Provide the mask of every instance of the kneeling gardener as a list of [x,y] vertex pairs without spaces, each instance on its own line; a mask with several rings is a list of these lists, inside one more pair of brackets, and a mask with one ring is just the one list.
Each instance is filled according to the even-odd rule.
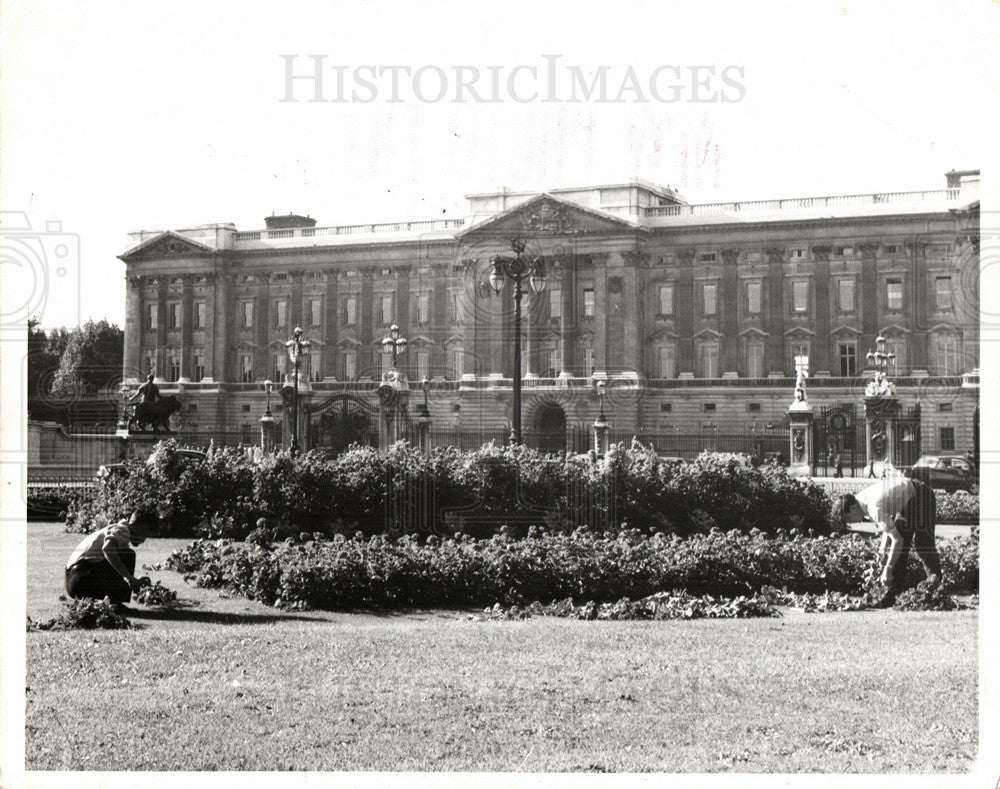
[[129,544],[137,546],[158,532],[159,520],[156,513],[150,510],[141,509],[135,511],[127,521],[123,519],[89,535],[78,545],[68,561],[65,574],[66,591],[72,598],[90,598],[101,599],[108,597],[113,603],[128,603],[133,592],[137,592],[142,586],[140,580],[135,577],[136,555]]
[[911,544],[926,573],[929,584],[936,587],[941,581],[941,566],[935,543],[936,502],[933,490],[927,482],[903,476],[885,478],[865,489],[855,496],[850,494],[841,495],[833,504],[832,518],[842,524],[864,520],[874,521],[883,534],[879,554],[885,565],[880,579],[887,590],[878,603],[881,608],[892,605],[897,595],[904,588],[906,564]]

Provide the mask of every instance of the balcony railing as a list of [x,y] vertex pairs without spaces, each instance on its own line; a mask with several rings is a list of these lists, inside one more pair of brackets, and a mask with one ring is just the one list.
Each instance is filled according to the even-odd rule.
[[240,231],[235,234],[235,241],[263,241],[296,238],[306,238],[414,233],[433,233],[461,229],[465,223],[465,219],[444,219],[442,220],[429,220],[360,224],[323,227],[314,227],[245,231]]
[[960,195],[960,189],[950,189],[902,192],[894,192],[782,199],[682,205],[656,206],[645,208],[646,217],[672,217],[728,214],[751,215],[786,211],[807,210],[826,207],[835,208],[892,204],[910,204],[930,202],[945,202],[957,200]]

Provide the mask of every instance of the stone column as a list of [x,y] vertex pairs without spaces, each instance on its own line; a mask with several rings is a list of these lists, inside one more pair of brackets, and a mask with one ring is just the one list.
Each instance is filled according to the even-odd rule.
[[327,377],[336,377],[338,368],[337,349],[339,319],[339,298],[337,276],[336,270],[330,270],[324,271],[324,278],[326,287],[325,294],[326,309],[324,338],[325,344],[323,351],[325,357],[323,362]]
[[192,340],[194,317],[194,306],[193,275],[182,275],[181,331],[180,370],[179,381],[184,382],[190,382],[192,375]]
[[721,373],[736,373],[739,369],[739,312],[738,307],[740,296],[737,264],[738,250],[730,249],[722,251],[721,255],[723,263],[719,304],[722,312],[721,320],[722,336],[720,359]]
[[773,372],[784,372],[787,366],[784,356],[784,297],[785,281],[783,260],[785,251],[780,248],[770,248],[765,250],[768,262],[767,269],[767,316],[766,320],[768,336],[766,340],[765,363],[765,374]]
[[380,368],[373,350],[374,334],[374,304],[373,269],[361,269],[361,291],[359,296],[358,313],[358,339],[360,343],[358,363],[358,373],[378,379]]
[[236,320],[235,311],[235,275],[223,263],[213,277],[213,297],[210,301],[211,309],[208,324],[212,329],[209,342],[206,343],[206,368],[215,382],[231,382],[235,380],[234,372],[236,363],[235,354],[234,324]]
[[127,279],[126,298],[126,320],[124,342],[123,381],[128,382],[136,382],[143,376],[140,367],[141,360],[140,356],[144,329],[143,318],[143,278],[136,275],[129,275]]
[[875,340],[879,333],[879,281],[875,251],[878,246],[873,244],[861,244],[858,248],[862,256],[860,291],[862,315],[862,336],[859,351],[859,365],[868,349],[874,348]]
[[928,351],[928,331],[930,327],[928,297],[928,277],[924,255],[925,247],[923,243],[914,242],[906,245],[910,258],[909,277],[912,282],[911,287],[913,310],[913,331],[909,342],[910,370],[929,370]]
[[810,351],[810,366],[817,372],[830,372],[834,363],[831,357],[831,330],[830,307],[831,303],[830,284],[830,266],[829,261],[831,246],[814,246],[812,250],[815,275],[815,323],[816,341]]
[[623,273],[624,337],[624,349],[622,364],[624,370],[639,372],[642,368],[642,364],[640,328],[642,313],[641,307],[642,301],[639,289],[639,270],[650,257],[644,251],[623,251],[622,256],[625,266]]
[[302,327],[304,330],[308,328],[303,326],[303,287],[304,271],[291,271],[289,275],[291,286],[291,291],[289,309],[289,336],[291,336],[292,330],[296,327]]
[[447,284],[447,272],[444,266],[432,266],[433,286],[430,309],[431,309],[432,345],[430,349],[430,377],[442,376],[446,375],[447,367],[447,357],[446,340],[451,335]]
[[608,270],[607,266],[609,253],[595,253],[591,255],[593,263],[595,298],[595,322],[594,357],[595,371],[607,371],[608,367],[607,338]]
[[261,274],[257,275],[260,280],[256,302],[254,320],[255,349],[253,371],[255,380],[262,380],[271,378],[270,357],[268,345],[269,337],[269,327],[271,318],[270,307],[269,274]]
[[155,377],[164,381],[166,377],[167,317],[167,291],[168,281],[166,276],[158,276],[157,281],[157,312]]
[[693,264],[695,253],[694,249],[685,249],[677,252],[678,270],[675,304],[677,343],[677,373],[695,373],[694,333],[695,335],[694,306],[697,302],[694,277]]
[[522,360],[522,373],[524,378],[533,379],[538,377],[537,367],[538,363],[536,358],[537,348],[538,319],[540,303],[544,296],[544,291],[540,294],[536,294],[529,286],[525,292],[524,298],[522,303],[523,309],[522,317],[525,342],[525,347]]
[[575,374],[575,362],[574,353],[575,349],[576,321],[575,305],[576,301],[576,273],[575,268],[576,262],[570,257],[563,259],[562,271],[561,294],[560,339],[560,378],[569,378]]

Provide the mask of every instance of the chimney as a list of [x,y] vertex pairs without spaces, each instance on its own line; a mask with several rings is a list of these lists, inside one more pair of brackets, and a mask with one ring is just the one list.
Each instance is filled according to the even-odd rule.
[[267,230],[278,229],[309,228],[315,227],[317,220],[309,217],[290,213],[287,215],[273,215],[265,218],[265,225]]

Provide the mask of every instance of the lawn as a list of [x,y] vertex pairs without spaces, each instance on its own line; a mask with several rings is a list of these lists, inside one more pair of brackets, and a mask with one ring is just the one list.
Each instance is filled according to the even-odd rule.
[[[572,620],[470,621],[466,612],[424,612],[395,616],[280,611],[188,586],[174,573],[150,573],[178,592],[188,605],[168,619],[140,610],[135,631],[27,633],[26,767],[30,770],[103,769],[365,770],[761,772],[956,772],[971,770],[977,751],[977,611],[930,613],[886,611],[807,615],[788,610],[781,619],[674,622],[588,622]],[[60,533],[57,525],[29,526],[28,613],[36,618],[58,613],[62,563],[79,537]],[[139,549],[140,562],[158,561],[184,540],[154,540]]]

